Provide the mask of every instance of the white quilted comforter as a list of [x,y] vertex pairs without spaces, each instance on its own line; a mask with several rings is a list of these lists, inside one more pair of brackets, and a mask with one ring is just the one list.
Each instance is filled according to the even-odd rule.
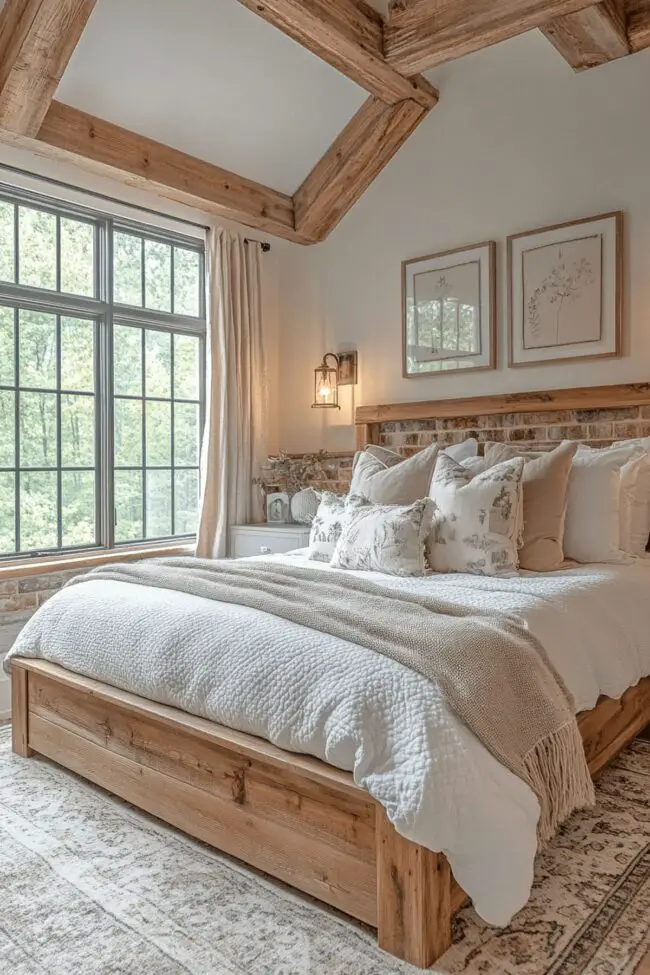
[[[379,654],[260,612],[174,592],[100,580],[73,586],[54,596],[26,625],[9,655],[41,657],[77,672],[267,739],[285,749],[309,753],[347,771],[385,807],[397,830],[414,841],[447,855],[457,880],[470,895],[479,914],[490,923],[504,926],[527,901],[532,883],[539,804],[529,788],[494,759],[447,707],[434,683]],[[371,577],[382,585],[418,591],[436,590],[442,597],[479,610],[485,605],[524,616],[566,680],[581,710],[593,707],[601,693],[616,697],[650,671],[650,565],[641,562],[630,566],[587,566],[548,574],[499,579],[452,575],[400,580],[372,572]],[[295,563],[305,557],[298,554],[275,557]]]

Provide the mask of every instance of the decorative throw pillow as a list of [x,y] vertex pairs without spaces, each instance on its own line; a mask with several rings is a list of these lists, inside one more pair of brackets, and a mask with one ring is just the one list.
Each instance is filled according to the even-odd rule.
[[[621,547],[621,479],[622,468],[632,459],[627,449],[609,448],[595,450],[580,445],[574,459],[569,480],[564,542],[565,557],[582,563],[603,562],[625,562],[629,557]],[[624,509],[623,522],[627,518]]]
[[306,556],[310,559],[325,562],[330,562],[342,529],[342,525],[345,515],[345,498],[341,497],[330,492],[324,492],[311,526],[308,552]]
[[396,576],[420,576],[427,572],[425,552],[425,542],[431,531],[433,514],[436,505],[429,499],[425,498],[408,505],[393,505],[373,504],[358,496],[351,496],[346,506],[346,515],[331,563],[334,568],[377,571]]
[[427,497],[431,478],[438,454],[438,447],[434,444],[411,457],[388,467],[384,461],[369,451],[363,451],[358,457],[354,466],[349,495],[357,495],[379,504],[408,504]]
[[612,447],[596,449],[581,445],[577,454],[583,458],[620,460],[619,509],[619,535],[617,548],[613,547],[613,554],[608,560],[621,561],[625,555],[640,556],[644,555],[650,529],[650,460],[643,439],[615,443]]
[[519,456],[524,460],[523,483],[523,514],[524,524],[523,545],[519,551],[520,568],[542,572],[558,570],[564,561],[563,542],[567,504],[568,488],[573,459],[578,448],[577,442],[565,441],[552,451],[527,453],[509,445],[494,443],[486,443],[485,454],[488,468]]
[[475,476],[468,470],[447,456],[441,454],[432,480],[430,495],[436,504],[433,528],[427,547],[429,562],[434,570],[440,572],[461,572],[483,575],[497,575],[516,572],[519,564],[518,549],[522,528],[523,509],[522,498],[522,480],[524,461],[520,458],[507,461]]

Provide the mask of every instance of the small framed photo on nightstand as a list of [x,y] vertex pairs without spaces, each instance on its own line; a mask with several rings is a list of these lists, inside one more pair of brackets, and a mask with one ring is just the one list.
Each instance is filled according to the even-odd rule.
[[266,500],[267,520],[268,524],[285,524],[290,522],[290,502],[288,494],[283,492],[268,493]]

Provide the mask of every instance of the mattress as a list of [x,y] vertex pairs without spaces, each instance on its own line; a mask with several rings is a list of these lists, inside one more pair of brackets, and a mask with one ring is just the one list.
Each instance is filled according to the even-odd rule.
[[[386,657],[328,635],[243,607],[223,604],[180,593],[103,580],[89,580],[59,592],[28,622],[9,655],[45,658],[68,669],[266,739],[287,750],[308,753],[347,771],[383,805],[397,830],[411,840],[447,855],[455,876],[486,922],[505,926],[529,898],[537,843],[538,801],[527,785],[498,763],[447,706],[437,686]],[[593,707],[601,693],[616,698],[650,672],[650,564],[641,561],[629,566],[582,566],[544,575],[528,573],[507,580],[452,574],[402,579],[375,573],[362,573],[387,589],[430,592],[477,611],[486,606],[522,617],[545,647],[575,697],[577,711]],[[301,552],[273,558],[330,571],[329,566],[307,561]]]

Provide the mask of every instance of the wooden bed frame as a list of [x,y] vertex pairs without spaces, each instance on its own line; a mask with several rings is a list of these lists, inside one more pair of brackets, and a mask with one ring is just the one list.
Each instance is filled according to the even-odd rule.
[[[347,774],[312,758],[283,751],[265,741],[77,675],[44,661],[19,658],[12,661],[13,750],[22,757],[41,754],[189,834],[374,927],[383,950],[422,968],[430,967],[451,945],[451,919],[468,898],[452,877],[447,858],[402,838],[390,824],[381,806]],[[650,723],[650,676],[616,700],[602,698],[595,709],[578,716],[590,770],[594,775]],[[362,440],[377,440],[380,422],[394,418],[462,415],[479,412],[477,399],[446,405],[408,404],[393,407],[359,408],[356,420],[363,430]],[[600,388],[590,399],[580,390],[580,408],[595,408],[621,401],[611,390],[635,390],[622,401],[650,405],[650,385]],[[518,405],[515,397],[490,397],[491,408],[500,399],[503,412],[558,409],[552,394],[523,394]],[[563,402],[573,401],[571,391],[563,392]]]

